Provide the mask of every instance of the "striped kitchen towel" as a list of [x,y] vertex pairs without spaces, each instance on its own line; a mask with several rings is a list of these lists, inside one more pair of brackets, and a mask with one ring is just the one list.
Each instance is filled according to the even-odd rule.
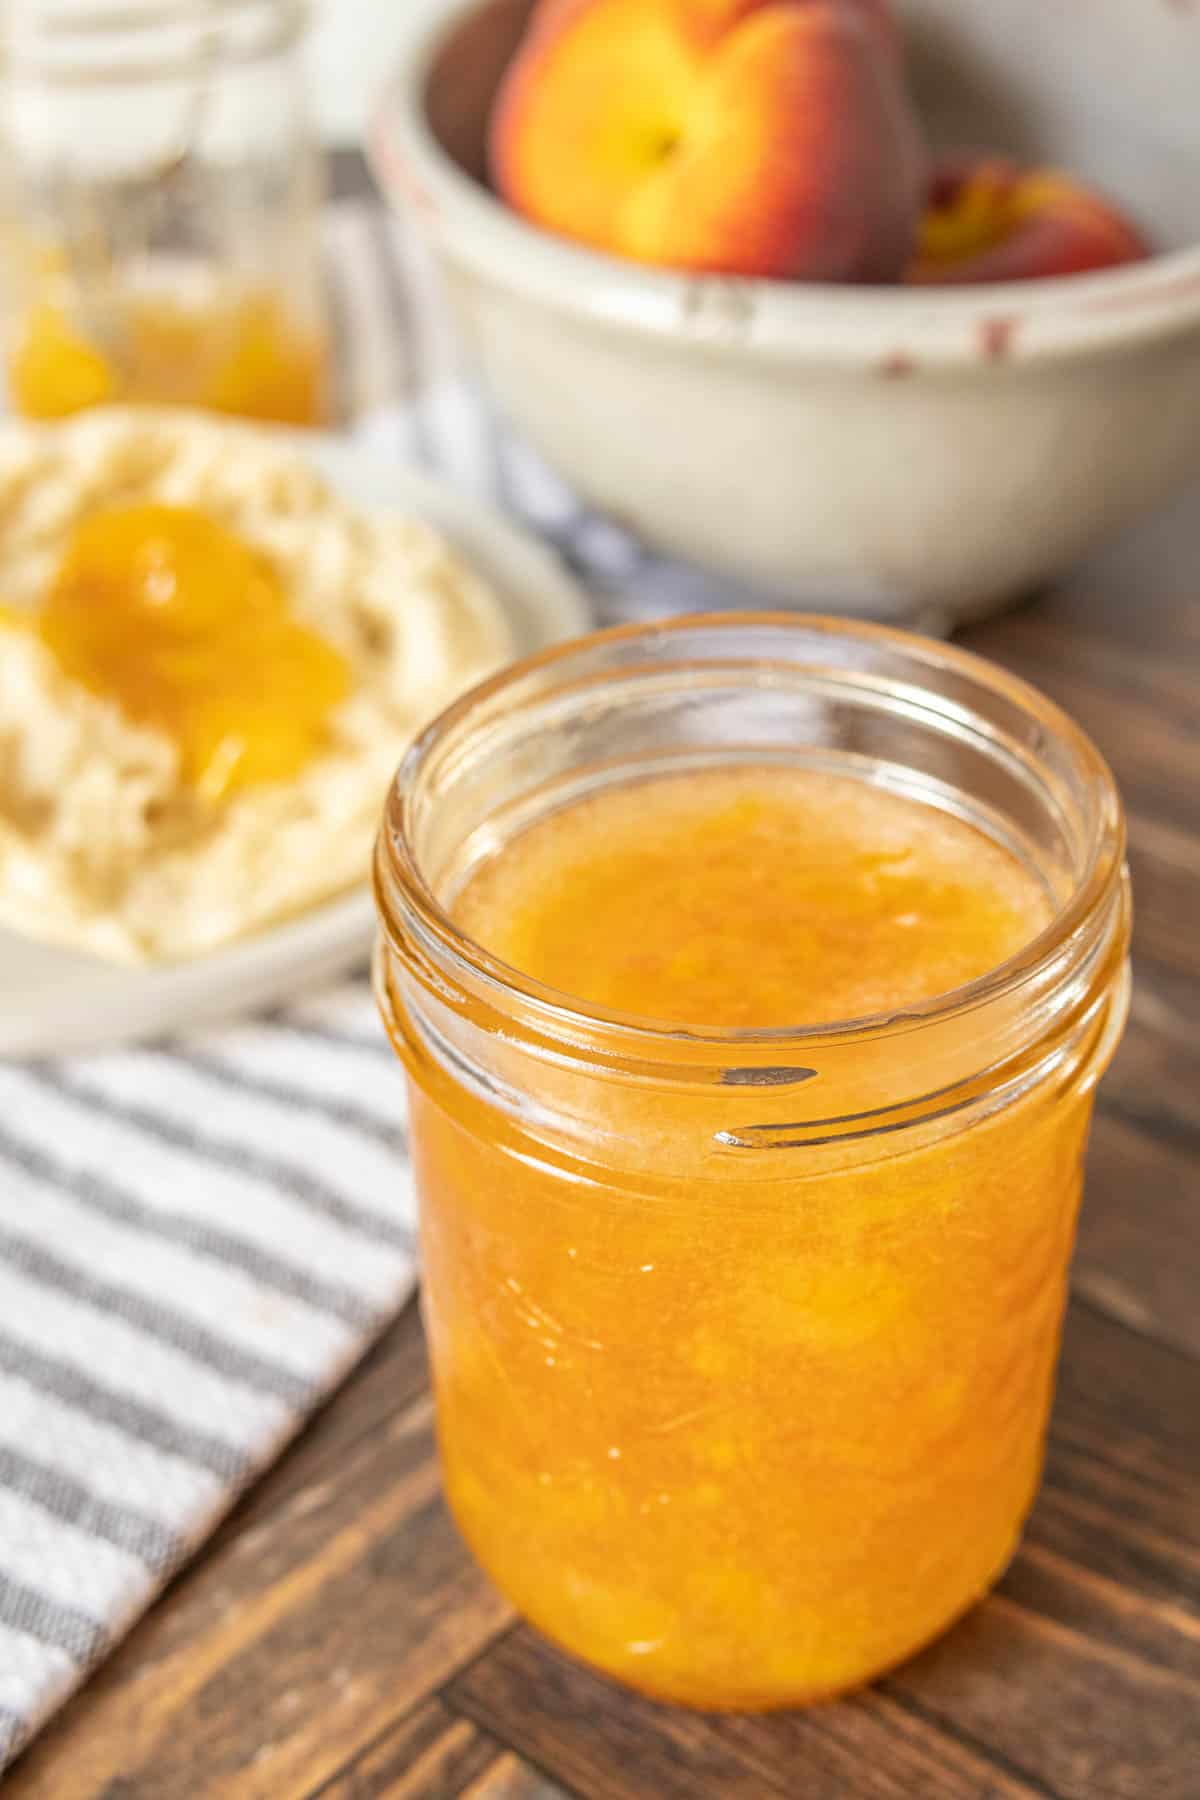
[[0,1769],[94,1665],[395,1314],[414,1283],[414,1209],[406,1150],[400,1070],[379,1024],[366,980],[300,1001],[268,1019],[161,1050],[133,1050],[37,1064],[0,1063]]

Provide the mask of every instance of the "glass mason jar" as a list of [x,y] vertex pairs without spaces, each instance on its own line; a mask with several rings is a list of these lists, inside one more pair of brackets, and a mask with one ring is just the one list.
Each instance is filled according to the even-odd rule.
[[[567,1649],[653,1695],[704,1706],[758,1708],[802,1702],[859,1684],[919,1648],[981,1595],[1009,1561],[1039,1478],[1094,1087],[1126,1016],[1129,912],[1120,802],[1104,762],[1067,716],[1023,683],[959,649],[848,621],[765,615],[690,619],[603,634],[548,652],[480,686],[431,725],[402,762],[377,847],[378,998],[406,1071],[422,1226],[425,1306],[447,1498],[477,1557],[524,1615]],[[889,1016],[781,1030],[688,1031],[605,1013],[530,982],[460,934],[447,908],[469,872],[525,826],[585,793],[659,772],[778,762],[858,775],[957,813],[1010,849],[1046,889],[1054,920],[1023,952],[971,985]]]
[[306,9],[294,0],[23,0],[0,18],[0,274],[4,283],[7,380],[13,406],[30,417],[59,417],[102,402],[182,403],[284,423],[314,424],[324,416],[326,350],[317,244],[320,167],[307,113],[302,50]]

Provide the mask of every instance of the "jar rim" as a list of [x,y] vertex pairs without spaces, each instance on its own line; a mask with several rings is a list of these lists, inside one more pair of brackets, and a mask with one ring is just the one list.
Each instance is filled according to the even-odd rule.
[[[21,17],[16,27],[0,28],[0,75],[39,79],[55,86],[86,87],[117,82],[154,82],[193,77],[211,70],[258,62],[291,50],[307,33],[311,24],[311,0],[60,0],[56,7],[47,5],[40,18]],[[233,34],[248,21],[255,27],[245,37]]]
[[[402,912],[426,949],[496,997],[511,996],[552,1036],[612,1032],[649,1061],[670,1061],[688,1046],[728,1060],[731,1049],[747,1053],[799,1047],[875,1041],[960,1017],[1042,983],[1062,963],[1064,947],[1123,903],[1125,820],[1113,774],[1097,747],[1067,713],[1031,684],[972,651],[873,622],[827,615],[763,610],[696,614],[603,629],[542,650],[507,666],[453,701],[413,740],[389,789],[374,862],[375,902],[384,934],[397,950],[396,925]],[[536,981],[489,951],[461,930],[427,883],[405,828],[405,805],[423,771],[445,740],[476,712],[535,676],[569,665],[572,659],[611,647],[671,644],[699,631],[719,634],[763,630],[801,630],[824,638],[832,649],[839,638],[895,650],[920,667],[949,669],[1007,700],[1071,755],[1096,795],[1082,867],[1046,925],[1013,955],[970,982],[893,1010],[844,1019],[760,1028],[696,1026],[605,1008]],[[763,658],[731,656],[731,661],[762,667]]]

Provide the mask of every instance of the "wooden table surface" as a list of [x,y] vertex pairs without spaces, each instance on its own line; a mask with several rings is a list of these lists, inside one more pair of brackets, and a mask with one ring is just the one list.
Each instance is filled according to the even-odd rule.
[[597,1800],[1048,1800],[1197,1800],[1200,1795],[1200,489],[1030,606],[971,631],[964,640],[1036,682],[1080,719],[1111,760],[1128,802],[1136,913],[1134,998],[1127,1038],[1101,1091],[1045,1481],[1020,1554],[995,1593],[942,1641],[869,1690],[838,1704],[776,1717],[704,1717],[645,1703],[572,1664],[517,1621],[462,1547],[440,1498],[420,1322],[411,1306],[339,1394],[102,1669],[11,1771],[4,1800],[206,1800],[369,1800],[552,1800],[566,1792]]

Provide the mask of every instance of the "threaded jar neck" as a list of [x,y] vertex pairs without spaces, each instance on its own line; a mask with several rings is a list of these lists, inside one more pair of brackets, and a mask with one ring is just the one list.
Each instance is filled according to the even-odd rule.
[[[390,795],[376,855],[382,1001],[415,1056],[453,1061],[459,1074],[516,1109],[546,1106],[549,1131],[581,1100],[577,1077],[618,1087],[656,1087],[723,1113],[713,1141],[728,1152],[858,1142],[1006,1103],[1057,1069],[1080,1077],[1106,1060],[1122,1016],[1129,920],[1122,810],[1108,767],[1068,716],[1026,684],[958,649],[865,624],[794,615],[733,615],[686,619],[598,634],[517,665],[460,700],[420,737],[404,759]],[[959,815],[1011,851],[1041,883],[1054,911],[1048,926],[1014,956],[968,985],[889,1015],[764,1030],[698,1030],[601,1011],[534,983],[462,935],[448,910],[457,887],[503,842],[547,813],[608,785],[734,763],[806,766],[855,775]]]

